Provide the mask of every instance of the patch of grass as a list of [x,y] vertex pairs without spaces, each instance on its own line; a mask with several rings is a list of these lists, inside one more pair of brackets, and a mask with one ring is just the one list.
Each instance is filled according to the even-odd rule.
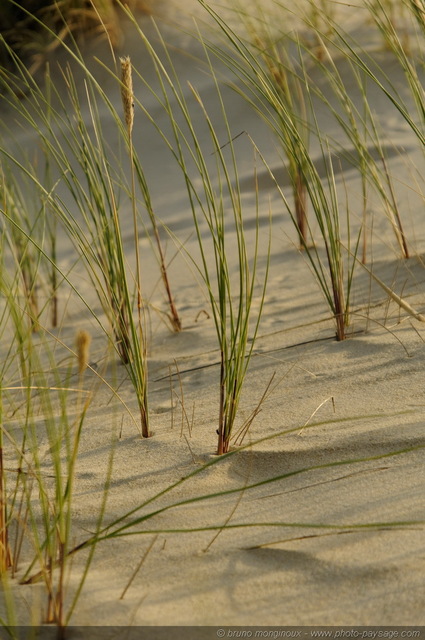
[[[308,203],[308,190],[305,182],[307,169],[305,161],[305,153],[309,147],[309,120],[304,85],[299,75],[300,71],[296,59],[296,52],[289,49],[293,43],[285,34],[273,35],[266,19],[260,20],[258,15],[252,18],[245,14],[241,14],[246,24],[246,29],[252,48],[253,56],[262,60],[265,75],[269,81],[270,96],[274,95],[273,106],[276,116],[278,130],[277,137],[284,150],[287,160],[287,167],[292,186],[293,198],[295,212],[294,216],[299,237],[299,245],[302,250],[310,241],[308,233],[307,211]],[[259,115],[269,122],[262,107],[258,108]]]
[[[214,168],[210,168],[202,140],[193,123],[194,118],[176,74],[165,42],[161,41],[164,57],[163,62],[149,41],[140,33],[154,64],[161,88],[161,103],[170,119],[174,140],[166,141],[183,174],[186,186],[200,253],[200,265],[194,261],[203,281],[206,286],[216,330],[220,355],[218,438],[217,452],[220,456],[228,451],[237,414],[242,390],[258,330],[265,296],[270,252],[270,238],[265,275],[261,277],[257,296],[259,303],[255,316],[252,309],[256,288],[259,239],[259,205],[257,191],[254,248],[249,256],[244,219],[243,208],[234,143],[218,82],[205,49],[207,64],[212,76],[219,103],[220,113],[226,134],[225,140],[219,139],[211,116],[197,89],[189,84],[192,95],[201,110],[211,143],[209,153],[215,159]],[[231,241],[236,243],[236,266],[231,267],[230,262],[231,249],[227,239],[232,234],[235,238]],[[177,124],[179,117],[183,118],[187,133]],[[202,222],[206,223],[208,232],[206,240],[202,229]],[[171,73],[166,72],[165,61],[171,69]],[[196,168],[194,172],[189,168],[190,164]]]
[[[277,88],[275,78],[258,60],[258,52],[252,49],[251,44],[240,37],[204,1],[199,0],[215,20],[221,32],[227,38],[228,48],[211,43],[211,50],[236,76],[242,87],[239,91],[247,100],[249,104],[256,102],[264,118],[278,138],[286,154],[294,165],[307,192],[325,251],[325,259],[321,256],[310,224],[306,224],[308,238],[300,234],[297,207],[293,208],[276,182],[286,208],[296,228],[310,264],[335,320],[337,340],[344,340],[349,319],[350,294],[355,264],[350,254],[345,253],[341,239],[341,207],[337,192],[329,140],[321,132],[315,111],[307,71],[298,45],[299,68],[296,80],[302,84],[305,97],[303,101],[311,114],[311,124],[307,125],[298,111],[297,103],[291,101]],[[325,173],[324,178],[319,174],[316,161],[312,157],[302,132],[304,127],[315,133],[317,140]],[[353,243],[352,253],[357,254],[360,235]],[[272,59],[279,69],[283,61]],[[348,266],[344,270],[344,261],[348,261]],[[299,121],[304,122],[300,131]],[[349,220],[348,206],[346,215]]]
[[[155,88],[145,81],[143,71],[124,57],[120,69],[112,64],[110,74],[122,93],[122,104],[117,108],[87,68],[83,57],[65,44],[63,35],[47,25],[46,34],[71,55],[85,76],[82,88],[68,67],[62,74],[66,92],[61,92],[49,72],[42,90],[9,48],[16,72],[2,78],[9,105],[37,137],[42,151],[41,165],[2,146],[0,304],[0,333],[4,355],[0,368],[0,574],[16,577],[19,568],[21,584],[43,583],[46,601],[43,621],[57,625],[61,635],[73,616],[98,543],[127,536],[229,530],[255,527],[310,530],[316,536],[424,524],[420,519],[352,522],[262,519],[236,520],[240,496],[296,476],[343,466],[351,468],[424,449],[422,444],[355,458],[324,461],[212,493],[189,492],[166,502],[165,497],[215,464],[222,464],[245,449],[300,430],[296,425],[242,446],[242,440],[270,390],[271,381],[248,419],[235,434],[245,380],[254,351],[264,305],[271,250],[270,228],[261,236],[260,215],[268,216],[257,181],[258,164],[269,175],[285,207],[335,321],[338,340],[346,338],[352,287],[362,231],[352,232],[351,209],[335,181],[337,143],[322,131],[316,109],[317,100],[329,109],[353,147],[352,158],[361,175],[364,226],[368,184],[375,187],[403,241],[404,235],[379,130],[364,83],[366,77],[382,89],[423,143],[423,124],[419,74],[402,52],[397,52],[418,109],[419,124],[400,97],[335,25],[323,2],[310,7],[310,26],[321,51],[309,55],[300,37],[277,39],[266,27],[259,32],[249,19],[247,39],[240,37],[202,0],[225,36],[226,46],[208,45],[198,31],[218,110],[209,105],[201,88],[182,86],[171,51],[158,30],[155,45],[145,35],[128,9],[124,14],[134,22],[155,71]],[[219,351],[217,420],[218,456],[156,493],[104,522],[116,437],[111,433],[109,460],[91,532],[75,541],[74,509],[77,466],[91,403],[100,384],[118,396],[117,380],[107,380],[89,364],[90,333],[79,331],[74,349],[61,341],[61,327],[52,335],[43,323],[43,310],[35,296],[42,280],[48,305],[62,288],[86,307],[97,331],[106,333],[124,364],[137,399],[142,436],[150,435],[148,385],[148,341],[139,246],[140,204],[151,222],[154,248],[169,304],[168,320],[175,330],[181,328],[171,291],[159,229],[141,159],[134,151],[133,136],[138,111],[150,120],[181,173],[197,241],[197,256],[189,254],[178,237],[172,237],[198,272],[209,300]],[[287,197],[251,136],[246,135],[253,156],[251,220],[246,220],[237,149],[239,131],[232,131],[212,51],[237,78],[237,90],[271,127],[284,152],[292,186],[292,201]],[[173,528],[162,516],[176,509],[216,500],[218,504],[207,525],[190,520],[186,526]],[[133,77],[142,82],[168,119],[167,133],[161,129],[132,88]],[[358,110],[325,40],[331,33],[333,48],[347,58],[362,104]],[[86,300],[72,268],[83,263],[102,310]],[[74,250],[66,274],[59,264],[55,236],[65,230]],[[87,551],[73,592],[66,590],[74,554]],[[113,124],[118,149],[125,148],[127,167],[105,142],[104,127]],[[418,320],[425,319],[378,279],[370,266],[369,273],[404,310]],[[238,502],[226,518],[220,517],[220,498],[234,494]],[[313,84],[310,64],[323,75],[333,99]],[[123,243],[123,216],[129,212],[133,230],[130,244]],[[6,593],[11,624],[15,620],[12,603],[13,588],[8,583]],[[385,33],[394,49],[399,47],[383,13]],[[380,415],[346,418],[347,425],[384,417]],[[344,422],[336,420],[305,424],[305,430]],[[19,101],[14,90],[24,84],[29,101]],[[192,430],[181,389],[182,419]],[[122,598],[141,567],[150,546],[126,585]],[[20,188],[34,195],[31,208]],[[310,141],[314,140],[320,156],[312,157]],[[106,107],[109,120],[106,126],[101,115]],[[308,200],[312,215],[305,217]],[[88,384],[88,372],[97,378]]]
[[[54,95],[59,104],[59,109],[53,109],[42,92],[20,65],[19,70],[30,88],[35,108],[35,116],[30,107],[21,107],[12,96],[11,103],[19,112],[40,138],[47,162],[53,166],[58,176],[56,186],[61,185],[66,189],[81,217],[74,212],[56,190],[49,192],[41,182],[32,166],[26,168],[20,163],[18,167],[39,190],[50,210],[69,235],[86,266],[94,287],[111,326],[118,352],[122,361],[126,366],[135,388],[140,410],[142,436],[149,437],[149,424],[147,402],[147,361],[142,312],[140,305],[137,320],[133,315],[134,302],[131,290],[133,286],[133,276],[129,274],[122,238],[116,173],[103,140],[95,89],[86,82],[86,104],[91,120],[91,129],[82,116],[82,107],[72,73],[68,70],[65,76],[71,108],[71,112],[47,75],[47,81],[50,95]],[[114,112],[118,138],[124,125],[116,111]],[[140,283],[136,283],[138,297]]]
[[[86,331],[79,333],[76,350],[66,349],[71,357],[63,358],[63,352],[55,347],[65,345],[56,339],[51,347],[52,335],[40,325],[37,334],[32,331],[27,319],[28,309],[21,306],[22,297],[15,295],[19,284],[3,267],[0,280],[0,298],[4,304],[0,321],[1,336],[11,339],[11,349],[5,355],[0,373],[0,543],[1,577],[9,568],[13,579],[19,574],[19,583],[26,584],[30,575],[35,571],[39,572],[45,596],[44,613],[36,612],[37,624],[45,623],[57,625],[58,637],[62,637],[82,590],[95,550],[94,546],[84,561],[82,570],[71,591],[67,587],[71,569],[69,554],[75,535],[74,511],[75,507],[74,487],[80,446],[86,417],[93,397],[102,379],[100,374],[94,384],[86,385],[85,374],[88,366],[90,337]],[[97,524],[101,524],[107,497],[109,477],[112,467],[112,458],[106,474],[104,492],[100,501]],[[7,592],[9,622],[13,624],[13,611],[12,582],[5,580],[4,585]],[[79,384],[72,387],[69,382],[76,376]],[[111,435],[111,456],[114,449],[114,434]],[[56,351],[60,354],[62,362],[58,363]]]

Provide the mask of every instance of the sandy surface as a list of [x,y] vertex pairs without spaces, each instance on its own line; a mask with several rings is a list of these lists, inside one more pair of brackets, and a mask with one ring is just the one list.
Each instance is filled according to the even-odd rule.
[[[228,491],[227,494],[168,509],[136,527],[141,534],[99,543],[72,625],[425,625],[424,374],[425,328],[394,303],[361,266],[356,271],[352,294],[352,323],[348,340],[337,343],[332,319],[304,256],[295,249],[295,232],[266,172],[259,170],[262,248],[267,245],[269,201],[273,218],[270,277],[259,335],[244,389],[238,424],[249,416],[274,374],[273,389],[243,444],[253,444],[203,469],[202,465],[215,460],[219,370],[215,331],[206,296],[184,254],[164,232],[168,259],[175,255],[169,273],[185,330],[173,335],[151,310],[152,338],[149,357],[152,439],[142,440],[130,416],[102,385],[94,397],[84,426],[75,487],[75,539],[85,540],[101,503],[113,433],[121,432],[115,450],[105,521],[113,520],[195,471],[200,472],[143,508],[144,514],[189,498]],[[423,170],[423,154],[411,131],[379,92],[370,86],[370,98],[382,122],[384,143],[393,150],[389,162],[402,208],[413,257],[402,261],[386,214],[372,204],[373,232],[368,262],[378,277],[421,312],[425,309],[425,273],[421,257],[425,249],[424,208],[412,175]],[[136,112],[136,145],[148,155],[145,167],[158,216],[194,256],[197,252],[192,219],[181,178],[153,128],[139,126]],[[173,26],[178,10],[166,10],[162,30],[173,48],[174,61],[184,84],[188,79],[214,114],[217,97],[211,80],[198,60],[199,46]],[[231,89],[222,90],[233,135],[246,130],[268,154],[268,161],[290,196],[272,135]],[[71,346],[78,328],[88,328],[93,336],[91,362],[103,371],[105,341],[86,312],[64,298],[60,338]],[[244,219],[255,221],[252,150],[244,135],[236,145],[245,204]],[[147,238],[141,237],[144,292],[151,304],[164,308],[165,303]],[[335,176],[342,201],[346,191],[354,226],[361,212],[359,173],[347,166]],[[138,407],[123,368],[110,363],[105,374],[136,417]],[[129,27],[119,53],[131,55],[138,70],[145,69],[147,81],[156,82],[137,37]],[[25,622],[39,591],[37,587],[20,587],[15,590],[20,621]],[[105,71],[103,82],[112,100],[119,104],[119,91]],[[166,121],[151,96],[140,96],[165,128]],[[84,554],[74,557],[69,588],[77,582]],[[76,267],[72,275],[95,305],[96,299]],[[128,237],[128,258],[133,259],[130,208],[123,234]],[[334,122],[323,112],[323,130],[339,137]],[[71,263],[70,244],[63,238],[61,266]],[[120,597],[147,548],[149,552],[124,597]],[[172,376],[173,409],[170,400],[170,373],[177,365],[181,376]],[[377,47],[376,54],[384,65],[390,57]],[[19,137],[30,149],[31,137],[24,131]],[[181,400],[190,418],[182,420]],[[147,33],[154,33],[147,19],[143,23]],[[261,256],[259,282],[266,266]],[[195,532],[172,532],[194,528],[207,530]],[[227,530],[207,529],[231,524]],[[229,248],[236,241],[229,232]],[[86,374],[87,387],[93,376]]]

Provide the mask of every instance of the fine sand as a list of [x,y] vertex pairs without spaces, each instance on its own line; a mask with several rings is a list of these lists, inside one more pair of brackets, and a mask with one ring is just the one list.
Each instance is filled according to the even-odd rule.
[[[352,320],[347,341],[336,342],[334,322],[304,255],[297,250],[294,228],[267,172],[258,164],[261,248],[258,283],[265,272],[269,206],[272,214],[271,264],[263,317],[243,393],[237,427],[254,411],[272,377],[271,389],[243,444],[250,445],[212,464],[144,508],[141,514],[198,496],[229,492],[167,510],[134,527],[140,534],[100,542],[71,624],[116,626],[343,625],[425,625],[425,524],[424,383],[425,326],[399,307],[360,265],[356,269],[352,293]],[[157,266],[146,233],[141,232],[142,288],[150,306],[149,391],[153,437],[142,440],[135,422],[104,384],[100,385],[85,420],[75,483],[75,539],[80,542],[91,532],[102,499],[113,433],[120,433],[115,449],[105,521],[119,517],[216,458],[218,407],[219,354],[208,299],[192,264],[184,254],[199,254],[183,181],[153,127],[136,118],[134,139],[144,163],[157,215],[175,238],[163,231],[170,279],[185,330],[173,335],[154,308],[166,308]],[[369,97],[379,118],[413,257],[402,261],[390,223],[378,204],[371,205],[368,268],[419,312],[425,310],[425,274],[422,255],[425,250],[424,208],[419,185],[424,156],[415,136],[380,91],[371,85]],[[158,22],[169,45],[184,88],[189,81],[199,92],[224,140],[227,135],[219,112],[216,92],[196,41],[184,31],[192,29],[191,12],[205,19],[196,3],[187,2],[185,19],[176,6],[161,3]],[[88,329],[92,336],[91,365],[119,390],[120,397],[137,417],[137,403],[123,367],[110,361],[105,369],[105,339],[80,303],[62,296],[60,340],[72,346],[77,329]],[[232,135],[247,132],[264,154],[289,198],[290,192],[274,137],[253,111],[231,88],[222,88]],[[235,142],[250,247],[255,227],[254,154],[247,135],[241,135]],[[354,227],[361,216],[361,184],[357,170],[335,157],[335,175],[342,202],[347,197]],[[32,625],[44,606],[40,586],[13,588],[19,623]],[[118,54],[131,56],[136,68],[155,86],[155,75],[134,28],[126,25]],[[119,86],[94,60],[94,54],[111,64],[106,46],[87,47],[86,58],[115,104],[120,104]],[[404,81],[376,34],[369,48],[396,83]],[[136,82],[137,95],[165,129],[168,123],[152,97]],[[121,218],[131,264],[133,254],[131,207],[123,205]],[[82,267],[76,265],[72,273],[87,299],[97,304]],[[74,260],[69,240],[59,238],[61,268],[70,267]],[[85,554],[74,556],[68,591],[77,583]],[[323,110],[323,132],[342,140],[334,121]],[[15,137],[30,150],[34,139],[28,131],[15,131]],[[205,131],[205,152],[211,148],[208,132],[199,110],[197,128]],[[230,229],[227,238],[230,262],[236,252],[235,237]],[[4,122],[13,129],[14,114],[4,107]],[[147,34],[156,37],[148,16],[141,20]],[[358,25],[358,14],[352,16],[352,28],[367,37]],[[89,370],[84,378],[88,389],[95,378]],[[147,551],[143,564],[129,586],[129,581]]]

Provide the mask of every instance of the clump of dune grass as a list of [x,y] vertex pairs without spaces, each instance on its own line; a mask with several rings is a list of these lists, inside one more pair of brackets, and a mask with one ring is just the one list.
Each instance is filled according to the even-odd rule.
[[[162,278],[167,293],[170,311],[167,317],[174,330],[180,330],[181,324],[172,295],[158,229],[148,188],[140,160],[134,150],[132,138],[134,119],[134,104],[130,63],[124,58],[121,79],[124,113],[124,123],[118,109],[113,106],[94,79],[87,71],[86,87],[86,100],[83,106],[72,74],[69,70],[63,73],[69,93],[66,97],[59,93],[47,71],[44,92],[32,79],[26,68],[16,59],[16,83],[25,82],[31,99],[31,105],[24,105],[15,97],[10,74],[8,84],[10,103],[40,138],[45,167],[54,173],[56,182],[53,188],[43,183],[35,168],[10,157],[16,168],[38,188],[40,197],[56,221],[64,227],[85,263],[96,292],[112,328],[117,349],[135,387],[140,410],[142,435],[148,438],[149,430],[147,387],[147,353],[144,311],[141,289],[138,220],[139,200],[136,196],[136,178],[141,190],[145,207],[152,223]],[[104,144],[98,108],[98,99],[106,102],[116,128],[118,145],[121,137],[126,141],[130,158],[131,186],[127,188],[120,161]],[[124,252],[119,208],[123,192],[128,193],[132,211],[135,253],[135,267],[130,269]],[[69,206],[68,199],[58,195],[58,187],[65,187],[81,216],[82,221]],[[82,116],[83,108],[88,108],[91,121],[89,127]],[[132,291],[135,291],[137,319],[133,317],[134,299]],[[55,257],[52,252],[51,264],[55,273]],[[76,55],[79,63],[85,68],[83,61]],[[52,98],[59,106],[53,109]],[[65,99],[71,102],[71,113]],[[11,156],[7,150],[5,157]]]
[[[120,188],[115,185],[125,184],[125,178],[120,172],[119,163],[104,143],[96,96],[97,85],[88,78],[86,84],[86,106],[90,115],[91,129],[83,118],[81,100],[72,74],[69,70],[65,75],[71,110],[47,73],[46,78],[48,91],[44,92],[17,60],[17,71],[27,84],[31,97],[31,104],[24,105],[14,98],[12,89],[10,103],[39,137],[43,151],[56,176],[56,188],[50,191],[42,183],[34,167],[24,165],[4,150],[5,154],[27,178],[31,179],[53,214],[68,234],[83,261],[113,332],[116,347],[135,387],[140,411],[141,431],[144,438],[150,434],[147,404],[147,357],[141,308],[136,319],[133,315],[134,301],[132,291],[136,285],[136,297],[140,292],[140,283],[136,284],[124,252],[119,208]],[[118,141],[125,125],[115,108],[113,113]],[[66,200],[59,195],[59,185],[69,194]],[[51,103],[52,97],[60,105],[53,110]],[[69,207],[69,196],[74,203],[74,210]]]
[[[256,200],[256,221],[253,252],[249,255],[243,212],[243,207],[234,144],[219,86],[206,51],[207,63],[212,74],[219,101],[222,120],[227,134],[224,140],[219,139],[211,117],[199,91],[190,84],[190,90],[202,114],[211,145],[209,153],[214,159],[214,169],[210,168],[206,159],[207,153],[193,124],[193,115],[176,73],[166,44],[159,33],[163,55],[162,59],[140,29],[140,35],[152,59],[161,88],[159,101],[169,117],[173,137],[167,138],[160,132],[170,149],[181,170],[187,191],[200,253],[200,264],[193,261],[206,287],[216,330],[220,354],[218,430],[218,455],[226,453],[229,449],[242,391],[260,322],[268,274],[268,260],[265,275],[259,280],[258,293],[255,297],[256,281],[259,277],[257,269],[260,225],[258,196]],[[228,238],[230,233],[234,234],[237,246],[236,267],[230,265],[231,252]],[[176,123],[182,116],[187,133]],[[211,249],[213,257],[212,264],[208,256],[207,243]],[[206,223],[208,232],[206,238],[202,230],[202,223]],[[253,303],[256,296],[258,310],[253,314]],[[172,71],[166,71],[166,64]]]
[[[244,14],[247,32],[255,55],[263,61],[264,70],[270,81],[270,87],[276,94],[277,99],[275,103],[279,132],[278,138],[287,158],[287,167],[292,186],[296,225],[299,236],[299,245],[302,250],[309,242],[307,216],[308,200],[307,187],[305,183],[306,176],[305,153],[296,150],[301,139],[303,148],[308,150],[309,144],[309,127],[307,109],[303,85],[300,79],[294,58],[289,49],[290,39],[282,35],[278,38],[271,34],[269,26],[265,20],[259,23],[258,18],[251,18]],[[286,121],[289,117],[292,120],[289,127]],[[258,109],[260,116],[264,115],[264,111]],[[254,107],[256,102],[251,102]]]
[[[174,331],[181,331],[182,325],[173,297],[166,264],[164,252],[161,241],[156,217],[154,211],[147,183],[141,162],[134,152],[133,138],[132,134],[134,123],[134,107],[135,109],[132,75],[132,67],[130,57],[120,58],[121,66],[121,91],[125,120],[127,128],[127,141],[129,150],[131,171],[131,195],[133,215],[134,237],[138,239],[138,231],[136,201],[135,172],[136,172],[139,185],[143,194],[146,209],[150,219],[154,236],[161,275],[167,297],[169,309],[168,318]],[[138,303],[138,309],[141,309],[140,268],[140,263],[138,242],[136,242],[136,262],[138,266],[136,272]]]
[[[343,59],[347,67],[343,76],[338,68],[337,53],[333,55],[327,42],[320,37],[322,56],[318,59],[316,53],[307,47],[302,46],[302,54],[306,59],[305,68],[310,61],[311,69],[306,80],[313,96],[319,98],[322,103],[334,117],[339,128],[345,135],[344,141],[340,143],[330,139],[332,152],[346,159],[358,170],[361,181],[361,221],[363,233],[362,263],[367,261],[367,242],[368,222],[367,218],[370,187],[376,193],[383,204],[385,213],[389,220],[404,259],[409,257],[409,249],[402,222],[400,208],[398,204],[391,175],[389,171],[386,156],[386,146],[383,142],[376,116],[368,99],[367,81],[363,73],[347,58]],[[325,82],[325,89],[321,88],[322,82],[317,81],[317,73]],[[358,93],[354,96],[350,84],[358,89]],[[352,150],[345,148],[348,140],[352,145]],[[327,96],[327,89],[331,89],[331,94]],[[336,27],[332,27],[332,32],[336,33]],[[357,103],[359,97],[361,102],[359,107]]]
[[[303,249],[310,242],[307,219],[308,195],[305,180],[306,168],[303,150],[297,151],[297,145],[302,141],[302,147],[308,150],[310,129],[308,108],[303,82],[300,76],[300,67],[297,57],[297,49],[289,35],[284,31],[285,17],[289,17],[289,9],[276,2],[278,13],[272,17],[277,19],[280,10],[282,14],[282,29],[258,3],[254,4],[255,10],[246,8],[238,2],[236,12],[243,25],[244,35],[239,37],[241,41],[246,38],[252,53],[262,64],[262,75],[267,80],[270,99],[274,93],[277,99],[273,99],[275,124],[278,141],[286,157],[286,167],[291,182],[296,224],[299,236],[299,248]],[[268,124],[270,114],[265,112],[254,96],[242,90],[242,95]],[[316,5],[311,6],[312,20],[317,20],[323,9],[324,1],[319,9]]]
[[[2,303],[0,318],[0,335],[12,344],[8,350],[2,349],[2,363],[0,373],[0,556],[3,584],[6,591],[7,609],[10,624],[17,624],[13,619],[13,592],[19,587],[15,580],[19,569],[19,584],[33,584],[31,577],[36,571],[45,595],[44,612],[35,612],[35,624],[54,624],[58,629],[58,637],[62,637],[78,601],[93,558],[95,546],[83,562],[81,571],[70,592],[68,585],[71,570],[70,551],[75,541],[74,513],[76,468],[85,420],[98,385],[102,383],[101,374],[97,376],[95,384],[85,385],[83,375],[88,366],[89,334],[85,331],[79,332],[75,351],[56,339],[40,325],[38,333],[34,335],[27,321],[27,310],[17,294],[18,280],[12,271],[3,268],[0,275],[0,296]],[[100,498],[97,526],[102,522],[106,501],[110,463],[106,473],[104,494]],[[60,365],[57,359],[58,345],[72,355],[64,359],[62,351]],[[70,383],[76,372],[80,385],[72,388]],[[3,575],[9,569],[12,581]],[[3,618],[0,623],[7,628],[7,623]]]
[[[353,125],[354,119],[350,115],[350,124],[343,124],[338,109],[330,105],[329,101],[321,94],[321,98],[328,105],[361,157],[361,161],[358,165],[364,186],[367,181],[380,198],[395,234],[402,256],[407,259],[410,255],[409,243],[402,221],[402,208],[398,202],[394,179],[389,170],[387,160],[388,145],[383,142],[384,132],[368,99],[367,88],[371,83],[380,89],[412,130],[422,147],[425,143],[424,128],[423,90],[415,59],[421,60],[423,56],[422,45],[418,41],[415,56],[412,56],[403,36],[404,32],[398,27],[392,11],[392,3],[387,3],[380,0],[364,2],[365,8],[380,31],[388,47],[394,55],[394,61],[398,61],[403,72],[417,112],[416,116],[403,93],[395,84],[363,46],[357,42],[339,25],[333,20],[331,24],[333,34],[332,43],[336,55],[342,56],[359,91],[362,103],[362,111],[357,110],[340,74],[327,46],[326,39],[322,37],[322,47],[326,52],[327,62],[321,66],[335,92],[334,94],[347,114],[350,109],[363,129],[363,142],[358,137],[358,127]],[[367,258],[363,250],[363,262]],[[403,13],[403,23],[407,16]],[[365,197],[365,186],[362,195]],[[408,3],[403,5],[405,10]]]
[[[315,133],[325,171],[324,178],[319,174],[316,161],[312,157],[297,122],[302,118],[295,103],[288,101],[277,88],[275,78],[259,61],[257,50],[252,48],[251,40],[242,39],[205,1],[199,0],[214,19],[229,46],[210,43],[210,49],[238,79],[239,83],[236,89],[250,104],[256,103],[256,107],[277,137],[286,153],[294,162],[305,186],[324,249],[324,258],[319,249],[317,239],[313,236],[311,223],[307,224],[309,240],[300,236],[309,262],[335,321],[337,341],[345,339],[349,316],[351,286],[355,267],[360,235],[355,240],[348,254],[344,249],[341,233],[341,206],[336,186],[330,142],[321,132],[315,111],[307,72],[298,43],[299,70],[296,77],[302,84],[308,110],[311,114],[308,125],[304,122],[304,126]],[[299,228],[296,212],[288,201],[283,191],[275,181],[286,208],[298,232]],[[283,60],[276,60],[276,65],[281,66]],[[349,210],[347,205],[346,216],[349,221]]]
[[[207,287],[220,350],[220,388],[217,455],[228,452],[232,438],[243,386],[252,354],[261,317],[267,281],[268,267],[259,293],[260,306],[255,318],[252,309],[255,298],[259,237],[259,211],[257,198],[256,233],[253,255],[249,258],[243,215],[243,209],[232,139],[227,140],[226,145],[230,151],[234,176],[230,173],[227,161],[207,110],[199,93],[191,88],[202,110],[210,132],[214,153],[218,156],[217,167],[219,186],[215,188],[212,177],[202,159],[202,153],[199,139],[195,139],[198,167],[201,171],[206,207],[201,204],[200,194],[193,191],[193,181],[190,187],[192,194],[191,204],[203,268],[202,276]],[[230,252],[227,240],[230,228],[225,219],[225,211],[229,205],[233,215],[233,231],[236,235],[237,247],[237,285],[233,285],[228,256]],[[215,274],[208,263],[207,252],[199,221],[199,212],[207,222],[215,259]],[[225,110],[222,117],[226,118]]]
[[[94,140],[90,135],[83,118],[73,79],[69,77],[75,111],[78,119],[79,138],[74,137],[76,158],[87,177],[87,191],[81,189],[81,181],[61,149],[63,165],[63,177],[81,211],[86,215],[86,222],[91,231],[91,246],[86,263],[94,279],[97,284],[100,273],[104,274],[103,305],[114,328],[118,350],[122,361],[126,366],[136,390],[140,413],[142,437],[149,437],[149,422],[147,388],[147,351],[142,296],[141,292],[139,242],[134,187],[133,183],[131,202],[132,206],[134,230],[135,258],[134,275],[129,275],[123,243],[119,207],[119,194],[114,185],[116,181],[113,167],[108,157],[108,152],[103,143],[102,128],[93,91],[87,85],[87,96],[95,134]],[[68,230],[72,235],[77,246],[83,246],[87,252],[87,240],[83,239],[83,233],[75,219],[72,225],[67,225]],[[62,208],[61,203],[57,210],[62,221],[71,221],[71,212]],[[136,291],[137,318],[133,313],[134,305],[131,291],[134,286]],[[125,115],[127,128],[130,121],[128,112]],[[65,175],[65,171],[70,171],[71,181]],[[100,270],[95,274],[93,268]]]

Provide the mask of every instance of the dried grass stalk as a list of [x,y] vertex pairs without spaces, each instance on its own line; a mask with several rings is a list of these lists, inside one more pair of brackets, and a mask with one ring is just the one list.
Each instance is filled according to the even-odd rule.
[[89,352],[91,341],[91,337],[89,333],[84,330],[80,330],[77,334],[76,339],[76,343],[78,362],[78,370],[80,375],[82,375],[88,365],[89,359]]
[[132,71],[131,60],[129,56],[120,59],[121,67],[121,79],[122,83],[121,88],[121,93],[124,110],[125,121],[130,135],[132,131],[134,118],[134,97],[133,92]]

